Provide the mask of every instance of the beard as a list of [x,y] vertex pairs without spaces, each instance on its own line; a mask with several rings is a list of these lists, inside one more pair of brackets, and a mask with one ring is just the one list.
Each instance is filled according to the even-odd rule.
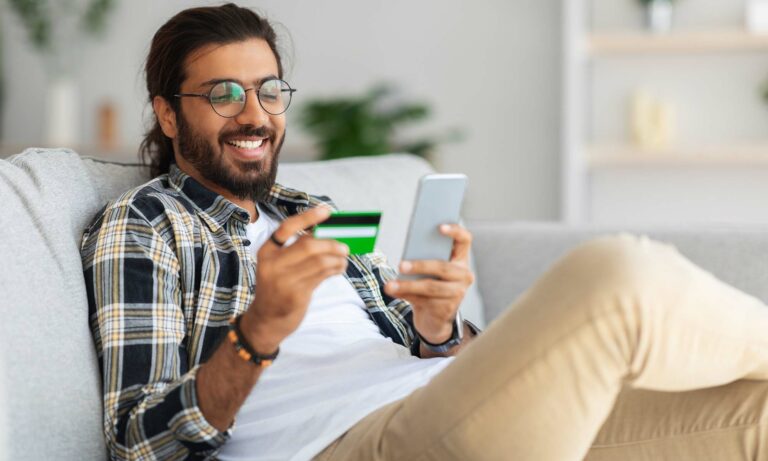
[[[194,131],[183,115],[179,111],[178,124],[178,136],[179,154],[188,162],[207,180],[227,190],[239,199],[244,200],[249,199],[255,202],[263,201],[275,184],[279,154],[283,144],[285,134],[277,141],[275,131],[264,127],[255,128],[251,125],[243,126],[239,129],[223,133],[218,138],[219,145],[215,146]],[[247,136],[266,137],[273,148],[272,155],[265,156],[262,160],[246,161],[231,159],[235,167],[227,166],[223,153],[225,141],[239,136]]]

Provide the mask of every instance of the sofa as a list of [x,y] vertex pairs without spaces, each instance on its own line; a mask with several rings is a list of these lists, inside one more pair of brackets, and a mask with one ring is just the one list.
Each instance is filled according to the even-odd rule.
[[[93,344],[88,327],[87,308],[79,250],[82,231],[105,202],[149,178],[145,169],[137,165],[126,165],[85,158],[70,150],[30,149],[0,162],[0,361],[0,460],[106,460],[106,452],[102,436],[100,378]],[[600,233],[617,231],[613,229],[576,228],[553,224],[481,222],[467,222],[474,235],[473,260],[478,279],[461,307],[465,316],[482,325],[489,322],[525,290],[546,268],[573,246]],[[377,245],[395,265],[399,261],[418,177],[433,170],[428,163],[412,155],[396,154],[378,157],[302,163],[281,163],[277,180],[288,186],[331,196],[340,208],[350,210],[376,209],[384,211]],[[692,260],[741,289],[768,300],[768,237],[761,229],[719,229],[639,230],[656,238],[673,243]]]

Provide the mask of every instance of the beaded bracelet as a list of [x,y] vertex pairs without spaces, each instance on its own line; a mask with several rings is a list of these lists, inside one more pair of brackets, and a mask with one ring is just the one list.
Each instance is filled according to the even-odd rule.
[[239,357],[246,361],[249,361],[261,367],[267,367],[275,360],[279,353],[279,348],[271,354],[259,354],[253,349],[244,337],[240,329],[240,322],[242,315],[238,315],[230,319],[229,324],[228,338],[235,348]]

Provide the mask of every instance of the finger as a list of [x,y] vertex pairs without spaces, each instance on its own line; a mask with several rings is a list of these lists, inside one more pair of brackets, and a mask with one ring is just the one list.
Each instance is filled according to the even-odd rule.
[[[272,234],[275,239],[284,244],[290,238],[301,231],[312,227],[328,218],[331,213],[330,207],[324,205],[320,205],[314,207],[299,214],[291,216],[285,219],[274,233]],[[280,247],[274,241],[270,241],[269,246]]]
[[347,258],[342,258],[325,256],[312,259],[309,264],[303,263],[292,266],[284,266],[277,270],[272,267],[268,268],[262,267],[258,268],[265,281],[268,280],[280,286],[280,290],[287,290],[293,292],[303,292],[309,284],[313,288],[323,280],[330,276],[343,273],[347,267]]
[[299,273],[294,274],[296,278],[294,284],[297,288],[310,289],[314,290],[319,284],[330,277],[340,275],[346,272],[348,263],[346,259],[338,260],[327,261],[321,265],[310,268],[305,268]]
[[449,282],[431,279],[421,279],[419,280],[395,280],[388,282],[385,286],[385,291],[392,296],[396,297],[405,298],[409,296],[420,296],[438,299],[451,299],[463,297],[466,290],[465,286],[461,283],[457,282]]
[[453,246],[450,261],[457,261],[468,262],[472,239],[472,234],[464,227],[459,224],[443,224],[438,228],[441,234],[451,237],[453,240]]
[[449,262],[438,260],[414,260],[412,261],[402,261],[399,266],[400,273],[405,274],[415,274],[432,276],[445,281],[472,281],[472,274],[467,265],[459,262]]
[[348,265],[346,260],[342,260],[325,266],[321,269],[317,269],[313,272],[307,275],[303,280],[308,281],[316,285],[332,276],[338,276],[345,273]]
[[349,255],[349,247],[342,243],[329,239],[317,239],[310,235],[303,235],[298,238],[294,244],[289,247],[284,248],[278,255],[279,260],[286,265],[292,265],[300,263],[309,264],[307,260],[317,255],[327,255],[345,258]]
[[410,295],[411,296],[399,298],[406,300],[411,304],[414,315],[421,318],[428,317],[435,319],[441,319],[444,321],[452,321],[456,316],[459,304],[454,300],[442,299],[436,299],[422,296]]
[[[431,310],[432,303],[436,301],[432,298],[427,297],[411,295],[407,297],[400,297],[400,299],[404,299],[412,304],[413,311]],[[440,302],[445,302],[444,300]]]
[[440,299],[417,295],[407,294],[404,296],[400,296],[399,299],[403,299],[411,304],[413,315],[414,313],[414,322],[423,324],[425,318],[434,320],[439,319],[443,321],[452,321],[456,316],[461,302],[461,298]]
[[308,277],[312,277],[327,270],[335,271],[339,269],[346,269],[348,261],[346,257],[336,255],[322,254],[318,254],[300,261],[294,265],[286,266],[282,269],[283,273],[286,278],[290,278],[299,279]]
[[406,297],[401,297],[398,299],[403,299],[409,302],[412,306],[413,311],[421,313],[424,312],[429,312],[431,313],[444,311],[448,313],[451,309],[452,304],[447,300],[414,295],[409,295]]

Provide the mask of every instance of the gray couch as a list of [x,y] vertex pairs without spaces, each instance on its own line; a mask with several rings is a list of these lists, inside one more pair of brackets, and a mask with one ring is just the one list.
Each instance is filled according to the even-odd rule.
[[[61,460],[106,459],[101,426],[100,381],[94,349],[87,324],[87,309],[79,255],[81,231],[105,202],[123,191],[148,179],[141,168],[82,158],[70,151],[33,149],[0,162],[0,341],[0,460]],[[424,161],[406,154],[374,158],[280,165],[279,181],[290,186],[331,196],[342,209],[380,209],[384,211],[379,246],[395,264],[400,255],[417,179],[431,169]],[[570,229],[559,226],[505,223],[467,223],[475,235],[474,250],[479,289],[471,292],[462,308],[466,316],[480,323],[492,320],[557,258],[574,245],[596,234],[594,229]],[[678,245],[691,259],[738,287],[768,300],[768,240],[763,232],[725,229],[704,231],[671,231],[651,234]]]

